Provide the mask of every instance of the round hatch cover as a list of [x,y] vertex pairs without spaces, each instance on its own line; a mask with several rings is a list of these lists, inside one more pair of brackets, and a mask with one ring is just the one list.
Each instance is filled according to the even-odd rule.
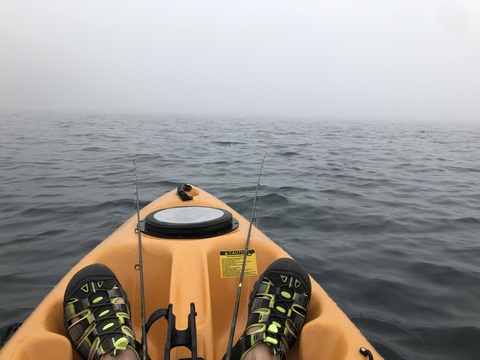
[[145,218],[144,225],[142,231],[152,236],[168,238],[205,238],[212,237],[227,233],[232,231],[238,227],[238,221],[232,217],[231,213],[225,210],[216,208],[200,206],[188,206],[184,207],[176,207],[164,209],[151,213]]

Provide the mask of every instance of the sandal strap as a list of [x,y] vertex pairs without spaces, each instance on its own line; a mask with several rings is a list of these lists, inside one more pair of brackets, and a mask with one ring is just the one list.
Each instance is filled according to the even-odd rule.
[[299,305],[305,308],[308,306],[310,299],[309,295],[294,292],[291,288],[280,286],[281,287],[272,286],[272,284],[263,281],[259,286],[257,294],[258,296],[270,294],[271,295],[280,295],[284,292],[287,291],[294,301]]
[[[88,299],[84,299],[82,300],[67,304],[64,310],[64,315],[66,320],[70,320],[80,315],[84,311],[89,308],[98,309],[100,306],[93,304],[92,305]],[[111,306],[115,312],[123,312],[128,314],[129,310],[128,306],[124,303],[116,303],[112,304],[104,305],[106,304],[101,304],[102,307]],[[92,318],[95,319],[95,315],[91,314]]]

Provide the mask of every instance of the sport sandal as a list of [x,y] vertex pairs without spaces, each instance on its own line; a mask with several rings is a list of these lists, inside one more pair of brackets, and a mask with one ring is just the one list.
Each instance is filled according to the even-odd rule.
[[[67,286],[64,298],[64,321],[66,334],[83,359],[94,360],[101,360],[105,354],[115,355],[121,350],[132,349],[139,360],[139,344],[136,340],[130,317],[130,308],[127,296],[113,272],[107,266],[100,264],[92,264],[79,271],[71,280]],[[120,299],[125,303],[114,303]]]
[[272,354],[277,355],[280,360],[285,360],[287,352],[296,342],[304,324],[311,294],[311,284],[309,275],[295,260],[288,258],[282,258],[273,262],[264,272],[255,284],[250,296],[249,307],[249,314],[246,329],[232,350],[231,360],[243,360],[248,352],[261,342],[269,346]]

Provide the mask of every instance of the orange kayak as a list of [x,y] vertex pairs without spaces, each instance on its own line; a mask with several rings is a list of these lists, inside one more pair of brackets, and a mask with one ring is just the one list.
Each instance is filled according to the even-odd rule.
[[[198,357],[208,360],[221,359],[226,352],[245,246],[250,222],[220,200],[199,188],[184,186],[181,191],[173,190],[154,201],[140,211],[142,222],[142,244],[145,302],[147,317],[158,309],[168,307],[170,303],[176,319],[176,328],[181,330],[189,327],[189,315],[194,302],[196,330],[196,349]],[[131,307],[134,328],[137,338],[141,339],[142,327],[137,222],[136,214],[89,253],[72,269],[44,299],[0,351],[0,359],[80,359],[65,335],[63,316],[63,299],[65,288],[74,274],[87,265],[94,263],[103,263],[112,269],[127,292]],[[331,299],[318,283],[312,279],[312,296],[306,321],[298,342],[288,354],[288,360],[337,359],[362,360],[372,358],[377,360],[382,358],[356,327]],[[235,336],[235,342],[244,330],[247,319],[248,296],[255,282],[266,267],[276,259],[291,256],[254,226],[251,233]],[[148,352],[151,359],[163,359],[168,328],[167,320],[158,320],[150,329],[148,336]],[[187,347],[179,346],[170,350],[171,359],[189,358],[193,355]],[[192,200],[181,200],[188,195]]]

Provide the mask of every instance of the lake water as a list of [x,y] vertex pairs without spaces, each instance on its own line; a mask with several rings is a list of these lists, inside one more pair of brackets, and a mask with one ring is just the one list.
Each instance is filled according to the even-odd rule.
[[250,217],[256,183],[263,155],[268,153],[258,227],[302,263],[386,359],[480,359],[480,124],[439,124],[354,122],[167,115],[0,112],[0,328],[24,320],[71,267],[134,213],[133,159],[138,167],[140,201],[143,206],[182,182],[192,183],[215,195],[246,217]]

